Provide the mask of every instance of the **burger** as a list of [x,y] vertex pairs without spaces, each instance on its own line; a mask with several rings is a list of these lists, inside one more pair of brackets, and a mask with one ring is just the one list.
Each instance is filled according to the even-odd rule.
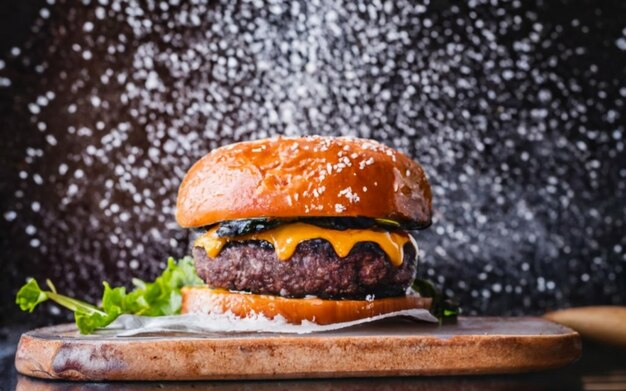
[[416,276],[419,250],[410,232],[426,228],[432,223],[431,188],[423,170],[419,164],[400,152],[372,140],[313,136],[298,138],[277,138],[238,143],[215,149],[192,166],[184,178],[178,192],[176,218],[179,225],[198,231],[192,250],[196,272],[206,285],[182,288],[182,313],[229,314],[242,318],[263,316],[272,319],[279,317],[292,324],[300,324],[305,321],[322,325],[346,322],[409,309],[431,309],[432,299],[421,296],[410,288]]
[[[428,281],[415,278],[419,250],[410,232],[426,228],[431,224],[431,189],[422,168],[404,154],[371,140],[348,138],[307,137],[303,138],[279,138],[239,143],[216,149],[193,165],[183,180],[178,193],[176,219],[180,225],[199,232],[193,243],[193,256],[176,260],[170,256],[164,271],[151,282],[134,278],[132,290],[103,282],[104,290],[98,306],[59,293],[51,281],[46,279],[47,290],[31,278],[17,291],[16,302],[22,310],[31,312],[42,303],[51,301],[73,312],[77,328],[83,334],[90,334],[115,322],[117,328],[135,328],[148,322],[147,318],[184,314],[207,314],[214,318],[265,318],[297,325],[307,322],[323,325],[340,324],[378,316],[407,315],[428,321],[454,322],[459,311],[457,303],[445,297]],[[159,324],[181,321],[166,317]],[[120,315],[131,315],[118,322]]]

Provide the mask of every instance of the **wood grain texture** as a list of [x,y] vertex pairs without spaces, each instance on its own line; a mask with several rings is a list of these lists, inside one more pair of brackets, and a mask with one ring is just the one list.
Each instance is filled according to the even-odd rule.
[[572,362],[580,356],[581,346],[578,334],[570,329],[539,318],[476,318],[459,318],[458,323],[440,326],[401,319],[388,320],[332,332],[298,335],[256,333],[191,335],[179,334],[119,338],[105,335],[80,336],[73,325],[61,325],[29,331],[21,337],[16,356],[16,367],[20,373],[34,377],[73,380],[199,380],[222,379],[315,378],[516,373],[559,367]]

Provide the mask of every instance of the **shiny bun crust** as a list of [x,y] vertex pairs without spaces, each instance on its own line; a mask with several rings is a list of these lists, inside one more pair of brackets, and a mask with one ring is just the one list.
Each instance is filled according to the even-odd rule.
[[317,298],[310,298],[306,299],[233,292],[222,289],[213,289],[205,287],[185,287],[181,288],[182,302],[181,313],[186,314],[190,313],[203,314],[221,314],[229,312],[240,318],[256,317],[260,315],[270,319],[280,316],[289,324],[301,324],[304,320],[321,325],[348,322],[403,310],[416,309],[430,309],[432,305],[432,299],[414,295],[409,295],[369,300],[325,300]]
[[238,143],[215,149],[192,166],[179,187],[176,218],[182,227],[198,227],[235,219],[266,217],[284,218],[307,217],[365,217],[391,219],[421,227],[431,225],[431,189],[421,166],[402,153],[371,140],[314,136],[299,138],[277,138]]

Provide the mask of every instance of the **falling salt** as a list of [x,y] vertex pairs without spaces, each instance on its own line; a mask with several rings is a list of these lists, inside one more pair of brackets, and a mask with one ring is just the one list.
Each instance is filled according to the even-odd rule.
[[[624,158],[624,44],[626,37],[623,24],[611,22],[609,14],[624,14],[623,3],[598,2],[587,8],[570,7],[571,16],[563,20],[560,7],[549,3],[473,1],[464,4],[419,2],[306,2],[306,6],[279,1],[263,7],[253,2],[158,1],[154,2],[93,1],[70,4],[49,0],[39,12],[41,29],[0,55],[1,95],[13,99],[6,116],[5,139],[18,140],[5,154],[13,165],[1,211],[12,242],[26,244],[11,249],[14,259],[25,259],[4,278],[12,284],[34,270],[53,279],[59,289],[93,301],[101,294],[100,280],[126,285],[131,267],[134,275],[149,279],[157,274],[166,255],[187,255],[191,232],[177,227],[173,216],[177,188],[186,170],[211,149],[233,142],[285,134],[351,135],[374,138],[419,160],[433,185],[434,225],[416,236],[423,249],[419,273],[439,282],[460,300],[467,313],[517,314],[592,302],[621,303],[626,291],[626,269],[623,202],[626,197]],[[366,189],[352,189],[331,208],[341,211]],[[366,194],[379,191],[381,183],[372,183]],[[7,295],[18,287],[0,283]],[[25,231],[30,225],[36,229],[37,239]],[[543,278],[543,292],[536,291],[538,278]],[[357,169],[371,164],[355,159]],[[327,176],[342,168],[329,167]]]

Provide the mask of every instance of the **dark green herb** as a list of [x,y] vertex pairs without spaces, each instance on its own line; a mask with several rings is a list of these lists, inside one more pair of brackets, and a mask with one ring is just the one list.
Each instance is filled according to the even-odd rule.
[[412,288],[422,296],[432,298],[432,302],[431,313],[441,321],[450,320],[454,320],[460,312],[459,304],[455,301],[447,297],[440,291],[429,280],[423,279],[415,279]]
[[383,227],[387,227],[391,228],[400,229],[402,228],[402,224],[401,224],[396,221],[387,219],[383,219],[377,218],[378,219],[374,219],[375,223],[379,226]]
[[[261,218],[232,220],[219,223],[219,227],[216,232],[219,237],[232,237],[241,236],[247,234],[262,232],[276,227],[282,224],[286,224],[296,222],[300,222],[318,226],[324,228],[337,230],[358,229],[366,229],[377,228],[389,231],[402,230],[411,230],[421,228],[410,223],[402,223],[388,219],[379,219],[364,217],[301,217],[303,218],[287,219]],[[204,227],[200,230],[206,230],[212,227]]]
[[337,230],[358,229],[367,229],[373,227],[375,224],[375,220],[370,218],[362,217],[311,217],[307,218],[301,218],[297,220],[304,223],[315,225],[324,228]]
[[421,229],[422,227],[410,222],[400,222],[390,219],[386,219],[363,217],[305,217],[297,219],[298,221],[315,225],[326,228],[339,230],[354,229],[364,229],[377,228],[389,231],[402,230],[408,230]]
[[271,229],[281,224],[280,220],[265,218],[260,218],[256,219],[243,219],[227,221],[220,223],[216,234],[221,237],[232,237],[239,236],[251,233],[256,233]]

